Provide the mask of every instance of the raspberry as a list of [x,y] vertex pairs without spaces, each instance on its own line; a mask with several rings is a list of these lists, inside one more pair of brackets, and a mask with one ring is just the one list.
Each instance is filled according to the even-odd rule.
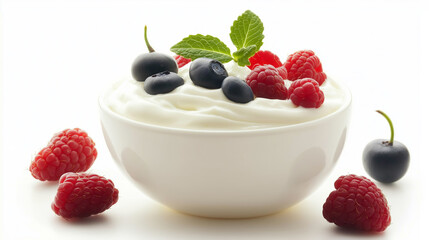
[[252,70],[259,65],[271,65],[276,68],[282,66],[282,62],[280,60],[278,56],[273,53],[269,51],[267,51],[259,50],[259,51],[255,53],[252,57],[248,58],[251,64],[250,66],[247,66]]
[[33,177],[42,181],[46,180],[51,181],[58,180],[61,176],[63,174],[67,172],[79,172],[88,170],[95,160],[97,156],[97,151],[95,147],[95,144],[85,131],[78,128],[67,129],[54,135],[46,147],[40,151],[32,162],[29,169]]
[[254,54],[255,55],[248,59],[250,60],[251,65],[247,67],[252,70],[258,66],[263,65],[271,65],[276,68],[279,72],[283,79],[287,79],[287,73],[286,69],[283,65],[278,56],[269,51],[265,51],[261,50]]
[[261,65],[263,66],[258,66],[254,69],[251,72],[247,77],[246,82],[251,88],[253,92],[256,97],[260,97],[272,99],[281,99],[283,100],[288,98],[288,91],[285,85],[284,81],[280,75],[277,69],[271,65]]
[[288,78],[288,74],[286,68],[283,66],[279,66],[281,67],[275,68],[277,69],[279,73],[282,78],[282,79],[286,80]]
[[326,74],[323,72],[322,65],[318,57],[314,53],[313,51],[309,50],[302,50],[289,55],[284,65],[288,73],[288,79],[292,81],[299,79],[306,78],[312,78],[316,80],[321,86],[326,78]]
[[112,181],[96,174],[80,173],[66,173],[60,177],[59,185],[55,199],[51,206],[53,210],[56,214],[65,218],[79,218],[86,217],[103,212],[109,208],[118,201],[118,189],[115,188]]
[[319,85],[314,79],[308,78],[297,80],[292,83],[289,88],[289,95],[291,100],[295,105],[304,107],[305,108],[319,108],[324,101],[324,93],[320,90]]
[[190,62],[191,62],[191,59],[188,59],[183,57],[179,55],[175,55],[174,58],[175,59],[177,63],[179,68],[180,68],[184,66]]
[[341,176],[336,180],[334,185],[336,190],[332,191],[323,206],[323,215],[326,220],[335,224],[341,227],[367,231],[378,232],[384,231],[390,224],[391,220],[388,204],[386,199],[380,189],[370,180],[362,176],[352,175]]

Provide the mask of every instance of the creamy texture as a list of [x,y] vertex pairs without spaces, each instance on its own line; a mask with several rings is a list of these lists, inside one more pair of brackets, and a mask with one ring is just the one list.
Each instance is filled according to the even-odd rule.
[[[283,126],[296,124],[321,118],[337,110],[343,105],[346,96],[345,89],[341,88],[339,84],[329,78],[320,87],[324,93],[325,99],[321,107],[316,109],[310,108],[297,107],[289,100],[277,100],[262,98],[258,98],[246,104],[235,103],[226,98],[221,89],[206,89],[194,85],[189,76],[189,64],[179,69],[178,74],[184,78],[185,84],[166,94],[150,95],[143,90],[143,82],[138,82],[130,78],[116,83],[108,90],[103,100],[108,107],[115,112],[129,119],[154,125],[176,128],[187,129],[220,130],[231,130],[254,129]],[[247,67],[241,67],[232,61],[224,65],[230,76],[236,76],[243,79],[251,72]],[[290,87],[291,81],[285,80],[286,86]]]

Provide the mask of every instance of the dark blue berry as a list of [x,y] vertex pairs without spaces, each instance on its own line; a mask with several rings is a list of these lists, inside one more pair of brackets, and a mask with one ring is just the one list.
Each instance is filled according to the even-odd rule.
[[155,52],[151,52],[149,53],[145,53],[138,56],[135,60],[132,66],[132,74],[135,80],[140,81],[145,81],[148,77],[160,72],[167,71],[177,73],[178,71],[178,67],[176,62],[173,57],[161,53]]
[[184,80],[180,76],[175,73],[164,71],[165,72],[158,73],[148,77],[144,83],[144,90],[149,94],[153,95],[165,93],[168,93],[172,91],[178,87],[184,84]]
[[210,89],[217,89],[221,87],[223,81],[228,75],[228,74],[223,64],[216,60],[207,58],[199,58],[194,61],[190,64],[189,74],[191,79],[195,85]]
[[405,145],[398,141],[394,141],[391,145],[386,139],[378,139],[370,142],[365,148],[363,154],[363,164],[365,169],[371,177],[380,182],[385,183],[391,183],[396,181],[403,177],[407,171],[409,165],[410,159],[410,155],[408,150]]
[[247,103],[253,100],[254,100],[254,95],[249,85],[248,85],[242,80],[238,78],[233,76],[228,76],[230,77],[225,78],[222,84],[222,90],[225,96],[230,100],[239,103]]
[[145,35],[145,39],[146,45],[150,53],[145,53],[138,56],[135,60],[132,65],[132,74],[135,80],[143,82],[150,76],[160,72],[167,71],[177,73],[178,71],[178,67],[176,62],[174,58],[165,54],[155,52],[155,51],[151,46],[148,41],[147,36],[147,28],[146,25],[144,31]]
[[388,116],[382,111],[378,110],[377,112],[384,116],[389,123],[391,134],[390,140],[384,139],[380,139],[374,140],[367,144],[363,152],[363,165],[368,174],[376,180],[385,183],[391,183],[398,180],[404,176],[408,169],[410,161],[410,155],[406,146],[398,141],[394,140],[394,130],[392,122]]

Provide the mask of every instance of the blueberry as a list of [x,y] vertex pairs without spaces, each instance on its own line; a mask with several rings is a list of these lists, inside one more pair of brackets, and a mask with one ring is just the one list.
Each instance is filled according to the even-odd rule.
[[168,93],[172,91],[178,87],[184,84],[184,80],[180,76],[175,73],[166,71],[160,73],[158,73],[148,77],[144,83],[144,90],[149,94],[153,95],[165,93]]
[[371,177],[380,182],[385,183],[391,183],[396,181],[403,177],[407,171],[409,165],[410,157],[409,151],[405,145],[398,141],[394,140],[394,132],[392,123],[389,117],[383,111],[376,111],[385,117],[389,123],[391,131],[391,136],[390,140],[384,139],[380,139],[374,140],[367,144],[363,152],[363,164],[365,169]]
[[230,77],[225,78],[222,84],[222,90],[225,96],[230,100],[239,103],[247,103],[253,100],[254,100],[254,95],[249,85],[248,85],[242,80],[238,78],[233,76],[228,76]]
[[223,64],[216,60],[207,58],[199,58],[194,61],[190,64],[189,74],[191,79],[195,85],[210,89],[217,89],[221,87],[223,81],[228,75],[228,74]]
[[132,66],[132,74],[135,80],[140,81],[144,81],[150,76],[154,74],[166,71],[177,73],[178,69],[176,62],[172,57],[164,54],[155,52],[145,53],[138,56],[135,60]]
[[145,81],[148,77],[160,72],[167,71],[177,73],[178,71],[178,67],[176,62],[174,58],[165,54],[160,53],[156,52],[150,45],[147,39],[147,28],[145,25],[145,39],[146,45],[150,53],[145,53],[138,56],[135,60],[132,65],[132,74],[135,80],[140,81]]

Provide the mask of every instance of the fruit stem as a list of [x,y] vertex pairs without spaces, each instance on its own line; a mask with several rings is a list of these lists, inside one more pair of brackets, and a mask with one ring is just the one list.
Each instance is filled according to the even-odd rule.
[[151,46],[148,41],[147,36],[147,27],[145,24],[144,34],[145,42],[147,47],[150,53],[151,52],[155,52],[155,51]]
[[389,140],[389,145],[393,145],[394,139],[394,131],[393,124],[389,117],[383,112],[380,110],[375,111],[377,112],[384,116],[388,122],[390,127],[391,133],[390,142]]

